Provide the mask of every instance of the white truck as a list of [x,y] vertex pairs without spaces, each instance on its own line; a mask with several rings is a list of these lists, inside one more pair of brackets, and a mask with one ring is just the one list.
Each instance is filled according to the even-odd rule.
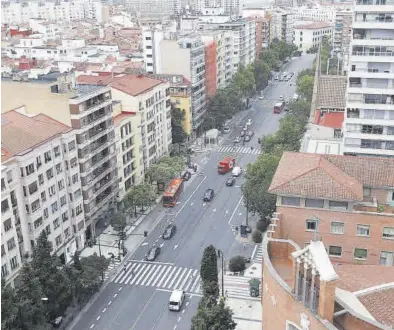
[[240,167],[237,166],[233,168],[232,172],[232,176],[234,177],[238,177],[241,173],[242,171]]

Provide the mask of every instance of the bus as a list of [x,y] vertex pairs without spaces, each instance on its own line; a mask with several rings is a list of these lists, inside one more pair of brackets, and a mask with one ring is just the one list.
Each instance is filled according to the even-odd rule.
[[163,195],[163,206],[166,207],[171,207],[175,206],[178,199],[183,190],[184,182],[185,181],[181,178],[177,178],[172,180],[171,181],[167,187]]
[[274,113],[278,114],[282,112],[284,108],[284,102],[280,102],[278,103],[277,103],[274,105],[273,112]]

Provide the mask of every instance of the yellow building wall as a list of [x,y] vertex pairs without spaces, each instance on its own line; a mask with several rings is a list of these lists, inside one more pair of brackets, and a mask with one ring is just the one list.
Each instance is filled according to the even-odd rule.
[[71,119],[69,109],[69,100],[70,94],[56,94],[52,93],[50,88],[51,84],[47,83],[34,83],[7,81],[1,81],[1,111],[3,113],[25,105],[26,114],[45,114],[66,125],[71,126]]
[[191,101],[191,97],[175,96],[171,96],[170,98],[176,108],[178,108],[185,111],[185,119],[183,122],[183,128],[185,132],[189,135],[191,134],[192,130],[192,122]]

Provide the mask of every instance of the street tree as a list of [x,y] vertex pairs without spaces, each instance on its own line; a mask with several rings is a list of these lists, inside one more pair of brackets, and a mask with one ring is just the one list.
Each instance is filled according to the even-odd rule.
[[122,210],[120,211],[115,213],[112,217],[111,224],[115,231],[122,232],[126,226],[127,224],[126,218],[126,214]]
[[297,86],[297,93],[306,100],[310,102],[311,102],[313,93],[314,82],[314,78],[313,76],[305,75],[299,79]]
[[207,282],[204,282],[202,286],[203,294],[203,295],[207,302],[207,303],[209,302],[207,301],[216,303],[217,300],[219,296],[219,286],[218,281],[211,281]]
[[250,65],[246,67],[241,66],[235,75],[234,74],[233,80],[234,84],[241,90],[243,97],[249,97],[254,90],[255,88],[255,79],[253,70],[253,66]]
[[239,272],[244,271],[246,266],[245,264],[245,260],[243,256],[235,256],[230,259],[229,266],[230,271],[235,272]]
[[1,281],[1,328],[5,330],[9,330],[14,329],[16,324],[19,317],[19,300],[17,296],[16,290],[10,285],[6,285],[4,278]]
[[261,91],[262,90],[266,87],[270,78],[271,74],[271,70],[268,64],[266,63],[262,60],[259,60],[254,63],[254,74],[256,85],[256,89]]
[[192,320],[191,330],[234,330],[237,325],[232,318],[233,312],[229,307],[226,307],[222,299],[218,304],[210,305],[202,305],[198,308],[197,313]]
[[200,267],[200,275],[203,283],[215,282],[218,283],[218,279],[217,258],[217,252],[214,246],[210,245],[204,249]]
[[246,174],[245,182],[242,188],[243,194],[250,211],[258,213],[261,219],[265,221],[267,217],[273,213],[275,209],[276,199],[274,195],[268,193],[268,189],[279,162],[280,158],[278,155],[272,154],[262,154],[255,163],[248,164]]
[[171,116],[172,138],[172,142],[173,144],[178,143],[182,143],[186,140],[187,136],[187,135],[183,127],[183,124],[185,120],[185,111],[181,109],[177,108],[173,105],[172,104],[171,111]]
[[123,200],[125,206],[125,210],[130,211],[134,210],[136,217],[137,215],[137,207],[144,209],[144,207],[148,207],[153,205],[157,199],[157,195],[154,189],[154,187],[150,184],[143,183],[132,187],[126,195]]
[[159,162],[150,166],[146,173],[149,178],[151,183],[154,182],[167,182],[175,177],[179,176],[185,167],[185,160],[181,157],[164,157],[159,160]]

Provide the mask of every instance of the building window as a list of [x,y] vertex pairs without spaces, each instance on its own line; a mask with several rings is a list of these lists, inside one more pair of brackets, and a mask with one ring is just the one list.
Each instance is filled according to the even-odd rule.
[[51,156],[51,152],[49,151],[44,153],[44,157],[45,163],[49,163],[47,162],[51,161],[52,157]]
[[70,231],[69,228],[67,228],[64,230],[64,235],[66,240],[70,235]]
[[68,212],[67,211],[63,213],[62,216],[62,221],[65,222],[68,220]]
[[357,225],[357,236],[370,236],[370,226],[368,225]]
[[40,200],[39,199],[35,200],[31,205],[31,209],[33,214],[36,211],[40,208]]
[[47,208],[45,208],[43,212],[44,218],[45,219],[47,219],[49,216],[49,212]]
[[359,259],[366,260],[367,258],[367,249],[361,248],[355,248],[354,253],[354,257],[355,259]]
[[76,215],[80,215],[78,214],[82,213],[83,209],[82,210],[82,205],[78,205],[76,208]]
[[77,166],[77,159],[75,156],[74,158],[70,160],[70,167],[73,168],[76,166]]
[[282,205],[297,206],[301,205],[300,204],[300,198],[296,197],[288,197],[282,196]]
[[7,241],[7,245],[8,251],[11,251],[14,247],[15,249],[16,243],[15,244],[15,239],[14,237],[12,238],[11,239]]
[[56,245],[59,246],[62,242],[62,240],[61,235],[58,235],[55,239]]
[[333,221],[332,223],[331,221],[331,233],[334,234],[344,234],[344,223],[342,222],[337,222]]
[[54,148],[54,152],[55,158],[59,156],[60,156],[60,146],[58,146]]
[[5,232],[8,232],[11,228],[12,230],[12,224],[11,219],[7,219],[6,221],[5,219],[3,226],[4,224],[4,228]]
[[30,195],[34,194],[38,189],[38,186],[36,181],[34,182],[28,186],[29,192]]
[[68,145],[68,150],[70,151],[74,150],[76,145],[75,142],[76,141],[71,141],[73,142],[69,142]]
[[2,201],[1,204],[1,212],[4,213],[9,210],[9,204],[7,199],[6,199]]
[[1,257],[2,257],[6,254],[4,245],[2,243],[1,248]]
[[383,230],[383,238],[392,239],[394,239],[394,227],[384,227]]
[[1,276],[2,278],[6,278],[9,274],[6,263],[5,266],[4,264],[1,268]]
[[315,208],[323,208],[324,206],[324,200],[318,199],[312,199],[306,198],[305,201],[305,205],[306,207]]
[[347,202],[333,201],[329,201],[329,207],[330,209],[339,210],[347,210],[348,206],[348,204]]
[[54,195],[56,192],[56,190],[55,185],[53,185],[48,189],[49,195],[50,197]]
[[56,218],[53,222],[54,229],[57,229],[60,225],[59,218]]
[[47,170],[46,173],[47,178],[49,181],[52,177],[53,179],[54,174],[53,173],[53,169],[51,168]]
[[[27,176],[33,173],[34,173],[34,164],[32,163],[25,167],[26,174]],[[23,175],[22,176],[23,178]]]
[[342,247],[338,246],[329,246],[329,249],[328,254],[331,256],[340,257],[342,253]]
[[60,199],[60,205],[61,207],[65,205],[66,203],[66,196],[62,196]]
[[74,184],[78,182],[79,180],[78,172],[76,175],[75,173],[72,177],[72,183]]
[[42,192],[41,193],[41,201],[44,202],[46,201],[46,192],[44,191]]
[[64,190],[64,180],[60,180],[59,182],[58,180],[58,186],[60,192],[63,188]]
[[394,260],[393,262],[394,252],[382,251],[380,257],[380,265],[391,266],[393,266],[394,264]]
[[316,231],[317,229],[317,220],[308,219],[307,221],[306,219],[306,230],[309,231]]
[[42,174],[39,174],[38,179],[39,184],[42,185],[44,182],[44,178]]
[[58,206],[57,202],[55,202],[51,204],[52,213],[54,213],[58,210]]
[[58,165],[57,163],[55,167],[56,169],[56,173],[59,174],[62,172],[62,168],[60,162]]

